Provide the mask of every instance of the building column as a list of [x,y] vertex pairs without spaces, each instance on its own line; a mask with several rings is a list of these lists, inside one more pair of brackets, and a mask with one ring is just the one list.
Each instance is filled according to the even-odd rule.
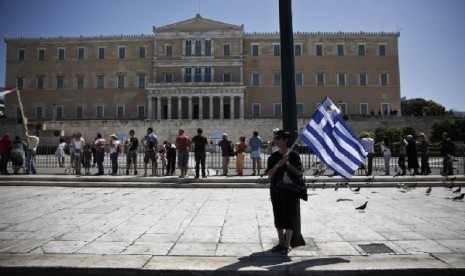
[[157,97],[157,116],[156,118],[158,119],[162,119],[161,114],[161,96],[159,97]]
[[242,86],[243,84],[244,81],[243,80],[243,66],[240,66],[240,82]]
[[178,96],[178,119],[182,119],[182,97],[180,96]]
[[203,97],[201,96],[198,97],[199,105],[199,112],[198,116],[199,120],[202,120],[203,118]]
[[224,96],[220,96],[220,119],[223,120],[224,118]]
[[240,119],[244,119],[244,96],[240,96]]
[[152,105],[152,96],[148,96],[148,104],[147,119],[152,119],[153,106]]
[[212,120],[213,118],[213,96],[209,96],[209,119]]
[[168,106],[167,111],[168,115],[167,113],[167,119],[171,119],[172,107],[172,99],[171,97],[167,97],[167,104]]
[[192,120],[192,112],[193,108],[192,103],[192,96],[189,96],[188,99],[188,119],[191,120]]
[[231,96],[230,99],[230,119],[232,119],[233,121],[234,117],[234,96]]

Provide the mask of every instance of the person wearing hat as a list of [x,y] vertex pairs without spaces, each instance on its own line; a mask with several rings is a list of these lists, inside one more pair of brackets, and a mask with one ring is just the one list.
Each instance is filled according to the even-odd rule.
[[94,142],[95,154],[95,159],[97,164],[98,172],[94,175],[104,175],[103,163],[104,159],[104,150],[106,142],[107,141],[103,138],[101,133],[97,133],[97,134],[96,138]]
[[112,176],[116,176],[117,175],[118,167],[118,158],[120,142],[118,139],[117,135],[114,133],[113,132],[110,136],[110,144],[109,151],[111,163],[112,172],[111,174]]
[[0,141],[0,173],[3,174],[9,174],[8,171],[7,167],[9,159],[11,142],[9,133],[5,133]]
[[276,140],[275,142],[276,133],[281,129],[277,128],[273,128],[273,138],[268,144],[269,148],[271,148],[271,153],[273,153],[279,150],[277,146],[276,145]]
[[130,138],[125,141],[125,145],[127,149],[126,171],[126,175],[129,175],[129,171],[131,167],[131,165],[133,165],[134,171],[134,175],[137,175],[137,152],[139,145],[139,141],[137,137],[135,137],[135,131],[130,129],[129,134]]
[[230,158],[233,154],[231,150],[232,146],[232,142],[228,139],[228,134],[223,132],[222,139],[218,144],[218,145],[221,149],[222,153],[222,164],[223,176],[227,176],[228,172],[228,169]]

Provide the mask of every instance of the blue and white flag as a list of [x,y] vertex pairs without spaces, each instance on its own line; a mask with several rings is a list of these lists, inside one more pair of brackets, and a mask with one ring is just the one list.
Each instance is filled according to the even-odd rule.
[[346,179],[350,179],[354,173],[363,163],[367,154],[361,144],[359,139],[345,123],[339,113],[339,110],[327,96],[302,132],[300,137],[324,163],[325,163],[336,173]]

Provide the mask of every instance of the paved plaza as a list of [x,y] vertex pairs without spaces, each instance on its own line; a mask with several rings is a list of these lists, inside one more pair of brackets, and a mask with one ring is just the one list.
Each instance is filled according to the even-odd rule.
[[[359,194],[344,186],[336,191],[330,183],[324,189],[320,182],[315,189],[309,188],[309,202],[301,201],[302,232],[307,244],[293,249],[287,257],[270,251],[277,242],[267,184],[252,180],[239,182],[235,176],[225,180],[208,178],[210,182],[221,182],[222,186],[217,189],[185,182],[178,183],[176,188],[169,188],[170,183],[157,183],[154,177],[149,185],[102,187],[98,185],[55,187],[42,184],[36,186],[14,186],[14,177],[21,183],[22,176],[8,176],[8,186],[0,186],[0,274],[29,275],[72,275],[109,273],[105,275],[167,275],[193,274],[218,275],[227,273],[297,275],[311,272],[316,275],[334,272],[344,272],[349,275],[372,271],[403,274],[416,273],[458,275],[465,272],[465,200],[452,200],[457,194],[445,185],[435,185],[428,197],[425,185],[405,180],[406,185],[367,185],[361,182]],[[67,176],[48,176],[47,181],[54,178],[61,182],[66,177],[72,177],[75,184],[82,182],[95,184],[103,178]],[[367,209],[362,212],[354,209],[368,200]],[[463,177],[457,176],[456,182],[460,184]]]

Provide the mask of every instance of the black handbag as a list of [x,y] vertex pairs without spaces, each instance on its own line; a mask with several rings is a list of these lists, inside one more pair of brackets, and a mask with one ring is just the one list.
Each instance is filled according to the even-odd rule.
[[303,190],[306,190],[306,186],[302,177],[296,176],[289,172],[285,170],[283,176],[281,180],[277,182],[277,187],[298,193],[299,193]]

